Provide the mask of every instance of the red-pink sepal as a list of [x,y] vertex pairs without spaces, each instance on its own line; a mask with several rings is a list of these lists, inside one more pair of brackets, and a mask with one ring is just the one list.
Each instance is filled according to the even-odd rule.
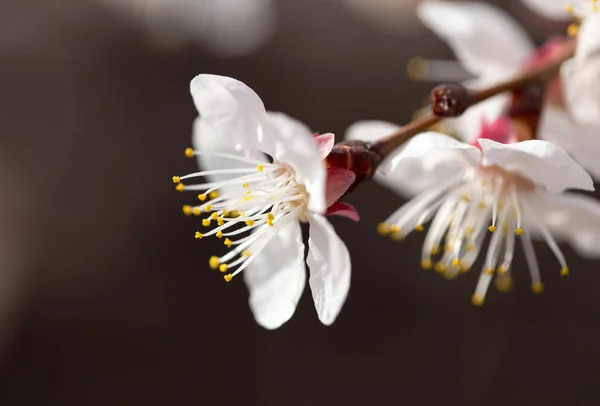
[[338,201],[346,192],[354,182],[356,178],[355,172],[340,168],[327,168],[327,177],[325,197],[327,207]]
[[350,219],[356,222],[360,221],[360,217],[358,212],[352,205],[345,203],[339,202],[335,202],[328,208],[325,214],[327,216],[333,215],[342,216]]
[[315,133],[313,136],[318,145],[320,158],[324,159],[328,156],[334,145],[334,141],[335,137],[332,133],[321,134]]

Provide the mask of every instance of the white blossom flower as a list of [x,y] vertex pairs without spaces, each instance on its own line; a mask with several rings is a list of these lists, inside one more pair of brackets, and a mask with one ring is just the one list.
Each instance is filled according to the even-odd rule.
[[[511,269],[516,239],[522,243],[530,273],[533,292],[541,292],[543,288],[538,265],[531,241],[531,237],[542,237],[556,256],[561,274],[567,275],[569,270],[564,256],[556,240],[567,240],[585,256],[600,257],[600,204],[590,197],[563,192],[568,189],[593,190],[593,182],[587,172],[566,153],[547,141],[532,140],[509,144],[500,143],[490,139],[478,138],[478,148],[440,133],[426,132],[417,135],[396,152],[384,160],[376,179],[401,192],[416,191],[415,184],[427,184],[418,195],[400,208],[378,227],[381,234],[390,234],[395,239],[401,239],[414,230],[423,232],[425,223],[432,221],[424,242],[421,261],[424,268],[433,267],[450,279],[470,269],[484,248],[486,235],[492,232],[478,283],[473,298],[475,304],[482,304],[493,275],[497,274],[497,285],[501,290],[510,286]],[[348,134],[351,138],[375,139],[382,136],[383,122],[360,122],[350,128]]]
[[[462,66],[477,77],[464,85],[474,89],[495,84],[514,76],[528,66],[534,66],[542,58],[555,51],[552,43],[535,53],[535,49],[523,29],[509,15],[489,4],[466,2],[444,2],[429,0],[421,3],[418,10],[420,19],[442,39],[448,42]],[[600,86],[600,73],[596,72],[586,59],[585,70],[580,62],[582,58],[595,58],[600,45],[600,31],[593,31],[583,30],[579,37],[581,57],[566,62],[562,71],[562,90],[567,101],[572,100],[572,106],[568,111],[553,106],[548,102],[543,104],[541,120],[537,129],[536,138],[549,140],[570,154],[595,177],[600,177],[600,160],[591,157],[600,155],[600,142],[594,141],[600,133],[600,116],[594,117],[593,111],[600,107],[600,97],[593,95]],[[482,121],[493,124],[504,115],[511,102],[510,94],[504,93],[489,99],[470,108],[460,117],[444,121],[464,142],[473,142],[480,134]],[[574,118],[585,114],[592,119],[585,123],[579,123]],[[587,82],[593,75],[597,75],[594,80]],[[560,127],[555,126],[556,122],[561,122]]]
[[[203,171],[175,178],[177,189],[199,191],[200,205],[183,207],[186,214],[207,215],[201,222],[205,226],[217,225],[209,231],[195,233],[198,239],[214,236],[222,239],[230,251],[222,257],[213,256],[209,262],[210,266],[223,272],[226,281],[243,271],[245,280],[250,292],[250,306],[257,322],[268,330],[278,328],[292,316],[305,286],[305,256],[300,224],[308,223],[310,227],[309,246],[307,262],[310,269],[310,285],[319,319],[326,325],[333,323],[343,305],[349,289],[351,264],[347,248],[323,215],[345,192],[355,179],[353,172],[332,168],[326,169],[323,159],[333,147],[333,134],[326,134],[314,137],[306,126],[284,114],[267,112],[260,98],[249,87],[235,79],[212,75],[199,75],[191,81],[191,92],[199,115],[194,124],[194,149],[186,149],[186,156],[197,156]],[[186,180],[197,177],[207,177],[208,182],[192,185],[185,184]],[[351,206],[337,207],[338,213],[353,218]]]

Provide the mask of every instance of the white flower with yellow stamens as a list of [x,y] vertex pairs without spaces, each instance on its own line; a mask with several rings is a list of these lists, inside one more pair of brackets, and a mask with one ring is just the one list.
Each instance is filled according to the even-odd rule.
[[[311,274],[309,282],[319,319],[326,325],[333,323],[345,301],[350,285],[350,257],[347,249],[330,224],[322,215],[330,205],[339,199],[353,182],[356,175],[348,171],[337,171],[329,177],[323,159],[333,147],[333,134],[314,136],[306,126],[280,113],[267,112],[258,96],[248,87],[235,79],[212,75],[200,75],[191,81],[191,93],[200,116],[194,123],[194,149],[185,150],[189,157],[197,156],[203,171],[174,178],[179,191],[197,191],[200,204],[184,207],[184,213],[204,216],[202,223],[208,230],[195,233],[197,240],[212,236],[221,238],[230,251],[222,257],[213,256],[209,262],[210,267],[222,271],[227,282],[242,271],[250,293],[250,306],[258,323],[268,329],[278,328],[292,316],[305,286],[305,256],[300,224],[308,223],[310,227],[308,262]],[[188,180],[205,176],[206,182],[191,185]]]
[[[529,269],[534,292],[541,292],[543,287],[531,240],[533,236],[543,238],[557,258],[561,275],[567,275],[569,271],[565,258],[555,239],[566,239],[584,255],[600,257],[600,229],[594,228],[600,220],[600,205],[593,198],[563,192],[567,189],[593,190],[593,183],[589,174],[567,154],[547,141],[533,140],[510,144],[503,144],[483,137],[478,140],[480,148],[463,143],[440,133],[426,132],[416,136],[397,152],[384,161],[377,179],[386,179],[387,185],[394,184],[397,190],[410,190],[414,182],[426,181],[428,187],[389,217],[378,229],[400,239],[415,230],[423,231],[425,223],[431,220],[431,225],[426,235],[422,253],[422,267],[427,268],[433,267],[450,279],[470,269],[484,248],[486,237],[491,232],[482,270],[473,298],[475,304],[482,304],[493,276],[497,273],[499,289],[509,285],[516,239],[522,243]],[[356,136],[358,130],[366,135],[369,123],[363,123],[351,130]],[[584,215],[589,217],[589,225],[585,224]]]

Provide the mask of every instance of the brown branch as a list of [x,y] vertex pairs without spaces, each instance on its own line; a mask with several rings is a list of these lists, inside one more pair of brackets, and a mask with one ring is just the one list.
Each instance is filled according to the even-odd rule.
[[[504,92],[516,90],[524,87],[530,84],[540,82],[547,82],[556,76],[563,62],[574,56],[576,42],[575,39],[569,39],[564,42],[562,50],[558,56],[550,61],[546,64],[534,69],[522,73],[514,78],[490,87],[472,93],[472,98],[473,102],[471,106]],[[413,136],[428,129],[445,118],[434,114],[430,113],[415,120],[404,126],[394,133],[372,144],[370,149],[385,157]]]

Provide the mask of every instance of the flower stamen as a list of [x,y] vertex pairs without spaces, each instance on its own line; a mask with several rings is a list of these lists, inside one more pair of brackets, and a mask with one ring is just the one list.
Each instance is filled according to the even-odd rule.
[[225,179],[191,185],[178,184],[178,190],[197,190],[204,191],[197,197],[204,205],[195,207],[184,206],[184,214],[199,214],[203,212],[209,213],[208,217],[202,219],[202,226],[210,227],[214,220],[218,226],[205,233],[196,232],[195,238],[200,239],[212,236],[223,239],[223,244],[231,250],[221,257],[212,256],[209,262],[210,267],[226,274],[223,278],[228,281],[245,269],[276,234],[280,230],[294,220],[305,221],[306,217],[308,195],[303,185],[297,182],[295,172],[289,165],[276,161],[269,163],[228,153],[191,151],[186,150],[186,156],[213,156],[237,161],[236,168],[209,170],[172,178],[180,182],[193,178],[210,176],[225,177]]

